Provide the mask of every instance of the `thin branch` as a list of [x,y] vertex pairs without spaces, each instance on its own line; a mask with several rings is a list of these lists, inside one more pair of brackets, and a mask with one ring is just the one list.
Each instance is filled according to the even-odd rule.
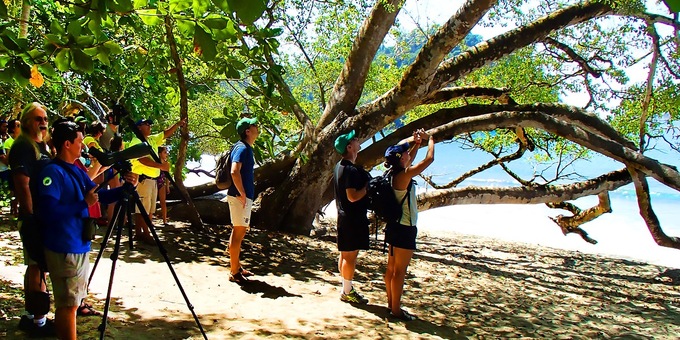
[[602,72],[598,70],[594,70],[588,63],[588,62],[567,45],[556,40],[550,37],[547,37],[542,40],[546,43],[556,47],[561,50],[569,56],[574,62],[578,63],[583,70],[587,73],[590,74],[596,78],[601,78]]

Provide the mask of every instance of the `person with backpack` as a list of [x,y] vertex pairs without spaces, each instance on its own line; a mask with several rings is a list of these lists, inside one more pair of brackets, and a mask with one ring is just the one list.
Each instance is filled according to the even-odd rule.
[[[57,335],[60,339],[77,339],[76,316],[83,300],[87,294],[87,289],[89,270],[89,253],[92,239],[94,235],[94,228],[88,228],[86,221],[90,216],[88,208],[95,205],[100,201],[105,204],[113,202],[121,198],[123,188],[95,191],[97,186],[89,177],[83,168],[75,164],[80,155],[83,144],[83,135],[76,123],[66,120],[55,122],[52,137],[53,145],[57,151],[56,158],[44,167],[38,176],[39,184],[37,192],[36,210],[41,226],[45,261],[49,270],[54,294],[55,308],[55,323]],[[125,179],[135,186],[137,177],[129,171]]]
[[229,280],[238,284],[243,284],[248,281],[248,277],[254,274],[242,267],[240,261],[241,244],[249,228],[253,202],[255,197],[254,168],[255,164],[253,146],[259,134],[258,122],[256,118],[241,118],[236,125],[236,129],[241,139],[233,147],[230,154],[231,162],[230,170],[232,183],[228,189],[226,199],[229,206],[231,221],[233,227],[229,242],[230,270]]
[[334,181],[335,197],[338,214],[337,221],[337,246],[340,253],[338,263],[338,269],[342,279],[342,288],[340,300],[346,302],[360,304],[367,304],[368,300],[357,292],[352,283],[354,275],[359,250],[369,250],[369,222],[367,217],[368,201],[367,193],[370,176],[364,169],[354,164],[362,145],[355,136],[355,130],[337,137],[334,144],[336,151],[342,155],[342,159],[337,163],[334,169]]
[[50,153],[43,136],[47,131],[48,127],[47,108],[40,103],[34,102],[26,105],[22,111],[20,119],[20,125],[21,133],[12,144],[8,157],[8,161],[11,171],[11,175],[18,204],[18,225],[24,250],[24,263],[27,267],[24,278],[25,306],[26,314],[21,316],[18,329],[28,332],[31,337],[55,336],[55,331],[53,321],[47,319],[45,314],[49,309],[49,296],[46,289],[46,276],[45,272],[28,249],[33,246],[32,241],[38,236],[34,231],[39,227],[35,217],[33,201],[36,189],[35,178],[39,172],[50,160]]
[[[395,196],[398,202],[402,202],[402,213],[398,220],[386,222],[385,241],[389,245],[388,254],[388,263],[385,275],[385,281],[388,304],[391,316],[401,320],[408,321],[414,320],[416,317],[401,308],[401,298],[403,294],[403,288],[407,269],[416,247],[417,228],[416,227],[418,210],[413,178],[423,172],[434,160],[434,139],[421,129],[413,133],[414,146],[409,150],[409,144],[405,143],[394,145],[387,148],[385,152],[385,166],[391,171],[392,181]],[[427,153],[424,159],[412,166],[412,162],[423,139],[428,141]]]

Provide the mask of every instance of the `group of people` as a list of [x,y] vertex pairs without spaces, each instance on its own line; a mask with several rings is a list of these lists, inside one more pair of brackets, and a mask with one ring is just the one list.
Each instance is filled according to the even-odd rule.
[[[18,203],[19,230],[28,225],[42,226],[46,264],[53,286],[56,320],[52,322],[30,308],[36,304],[28,298],[32,292],[46,292],[46,274],[25,250],[24,257],[27,268],[25,276],[26,310],[20,321],[20,328],[35,336],[57,336],[62,339],[76,339],[76,315],[99,315],[84,299],[87,294],[88,258],[92,237],[85,226],[86,220],[96,214],[92,208],[100,203],[108,208],[122,196],[121,180],[135,186],[144,209],[151,216],[155,211],[159,188],[165,193],[167,189],[167,180],[162,173],[169,171],[168,150],[161,144],[187,121],[181,120],[159,133],[151,134],[152,121],[147,119],[137,120],[136,127],[153,150],[158,150],[160,162],[155,161],[151,155],[131,160],[132,169],[121,179],[109,181],[115,175],[92,159],[87,167],[81,158],[83,149],[92,148],[120,151],[124,145],[112,120],[106,125],[96,122],[90,125],[86,137],[83,126],[72,119],[59,118],[54,122],[50,134],[46,107],[32,102],[24,108],[19,122],[10,121],[12,128],[3,145],[11,140],[11,152],[0,155],[0,162],[9,166],[13,186]],[[403,143],[389,147],[385,153],[385,166],[389,169],[396,199],[403,203],[401,218],[387,223],[385,239],[390,248],[385,279],[388,307],[392,316],[404,320],[413,320],[414,316],[400,307],[406,271],[416,246],[417,203],[413,179],[434,161],[434,140],[421,129],[413,133],[413,144]],[[334,169],[335,192],[338,211],[338,269],[342,278],[341,301],[366,304],[368,300],[359,294],[352,284],[359,250],[369,250],[369,231],[367,195],[370,174],[354,163],[361,147],[355,131],[337,136],[334,149],[343,156]],[[228,189],[225,199],[229,206],[233,228],[229,239],[230,281],[240,284],[246,283],[253,274],[242,266],[240,260],[241,244],[250,227],[250,220],[255,193],[253,145],[260,134],[257,118],[242,118],[235,126],[240,139],[233,147],[230,154],[232,184]],[[142,242],[155,242],[143,217],[137,209],[134,215],[135,237]],[[422,141],[428,142],[426,158],[416,164],[412,163]],[[127,146],[132,146],[143,142],[135,137]],[[98,184],[117,183],[98,190]],[[12,134],[19,126],[21,133]],[[161,215],[166,223],[166,212]],[[3,129],[0,121],[0,137]]]
[[[151,134],[151,120],[141,119],[135,124],[150,146],[150,152],[159,152],[161,163],[156,162],[150,155],[132,161],[132,170],[118,175],[113,170],[99,164],[95,158],[87,157],[82,152],[90,148],[113,151],[122,151],[123,142],[110,115],[107,126],[97,121],[89,125],[81,119],[61,118],[54,120],[50,129],[46,107],[38,103],[30,103],[23,108],[17,127],[21,133],[6,138],[3,145],[8,152],[0,155],[0,162],[9,166],[9,179],[18,203],[18,225],[24,246],[24,262],[27,266],[24,283],[26,313],[20,319],[19,328],[33,337],[56,336],[62,339],[76,339],[76,316],[101,315],[85,302],[89,269],[89,254],[94,229],[88,227],[93,218],[101,217],[100,207],[107,210],[111,219],[113,204],[122,197],[122,182],[127,182],[135,187],[146,211],[152,215],[155,210],[158,187],[167,190],[167,179],[159,179],[162,170],[169,171],[167,148],[163,147],[164,140],[187,122],[182,119],[161,133]],[[29,238],[27,231],[38,231],[44,250],[46,269],[26,251]],[[143,242],[153,242],[148,226],[137,209],[134,216],[136,238]],[[51,278],[55,309],[55,321],[48,320],[45,315],[50,303],[46,285],[46,271]],[[128,145],[142,143],[138,138],[134,138]],[[41,297],[47,296],[46,308]],[[6,147],[11,137],[11,148]]]
[[[391,183],[397,203],[401,202],[401,216],[396,220],[387,222],[385,232],[385,242],[389,245],[387,267],[384,278],[387,298],[387,307],[391,316],[406,321],[414,320],[415,316],[400,307],[407,268],[416,248],[417,224],[417,204],[413,178],[423,172],[434,160],[434,138],[421,130],[413,132],[413,145],[404,142],[388,147],[385,152],[385,166],[391,179]],[[338,212],[337,223],[337,244],[339,252],[338,269],[342,279],[341,300],[349,303],[366,304],[368,300],[357,292],[352,283],[355,271],[359,250],[369,250],[368,197],[370,174],[361,167],[354,164],[361,147],[360,141],[355,137],[355,131],[351,131],[336,138],[334,146],[342,158],[336,165],[333,172],[336,204]],[[424,159],[416,164],[412,164],[418,150],[423,141],[427,141],[427,153]]]

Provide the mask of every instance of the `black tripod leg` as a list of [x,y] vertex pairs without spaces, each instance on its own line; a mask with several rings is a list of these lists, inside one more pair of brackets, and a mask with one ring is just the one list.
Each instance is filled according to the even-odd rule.
[[89,287],[99,262],[102,256],[105,249],[107,243],[113,232],[113,228],[118,224],[118,221],[122,221],[121,217],[125,217],[121,213],[122,206],[122,202],[120,201],[115,204],[113,217],[110,222],[101,242],[97,257],[93,265],[88,281],[88,287]]
[[154,239],[155,243],[164,259],[189,309],[192,314],[197,325],[203,335],[204,339],[208,339],[206,334],[194,310],[193,306],[189,300],[170,261],[167,252],[162,245],[148,214],[144,208],[137,192],[132,193],[132,199],[138,207],[143,219],[149,227],[149,229]]
[[116,265],[118,257],[120,251],[122,232],[123,229],[120,225],[117,229],[115,244],[111,257],[112,261],[109,281],[106,300],[102,318],[102,322],[99,327],[100,335],[100,340],[103,340],[107,322],[108,313],[110,305],[111,294],[112,288]]

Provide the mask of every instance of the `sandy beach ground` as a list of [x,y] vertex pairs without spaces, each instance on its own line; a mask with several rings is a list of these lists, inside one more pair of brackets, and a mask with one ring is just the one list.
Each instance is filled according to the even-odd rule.
[[[327,224],[325,235],[316,238],[252,230],[245,238],[242,257],[247,268],[257,274],[247,285],[240,286],[228,281],[228,258],[224,255],[230,231],[227,226],[212,226],[209,232],[195,232],[183,223],[172,222],[170,226],[158,227],[160,238],[180,282],[209,339],[303,338],[308,339],[447,339],[484,338],[588,339],[599,338],[665,339],[680,337],[680,283],[677,270],[630,260],[620,259],[447,232],[421,232],[418,240],[419,248],[409,269],[403,305],[419,319],[408,323],[390,319],[386,310],[383,277],[386,261],[381,241],[375,242],[374,249],[360,254],[355,285],[370,301],[368,305],[355,306],[339,301],[339,281],[332,223]],[[105,337],[112,339],[202,339],[201,333],[158,247],[141,245],[131,252],[125,244],[118,259],[112,286],[112,302]],[[21,339],[26,336],[16,328],[23,309],[21,289],[23,272],[18,233],[13,222],[4,220],[0,231],[0,338]],[[109,258],[113,243],[111,239],[94,274],[89,301],[103,311],[112,262]],[[79,339],[98,339],[101,318],[79,317],[78,322]],[[91,258],[94,263],[100,244],[94,243]]]

